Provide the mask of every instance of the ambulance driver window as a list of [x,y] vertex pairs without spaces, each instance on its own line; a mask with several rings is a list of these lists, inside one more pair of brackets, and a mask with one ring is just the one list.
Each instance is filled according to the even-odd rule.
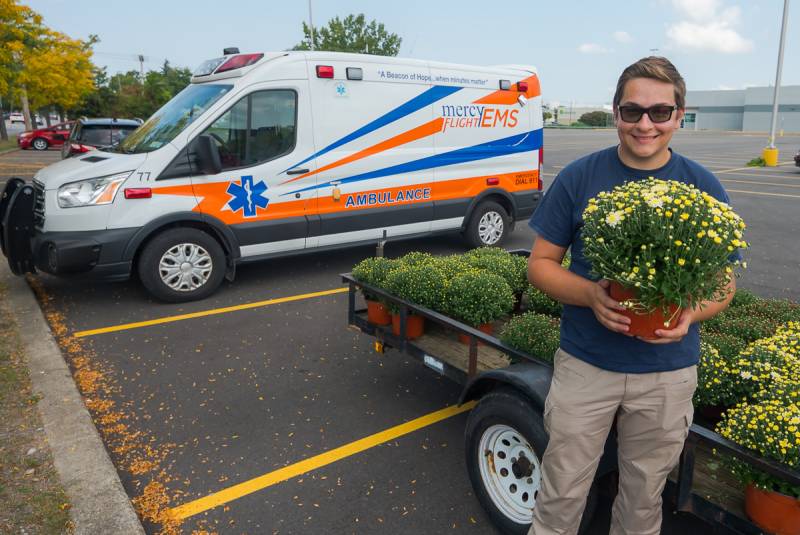
[[219,147],[223,170],[249,166],[275,158],[291,151],[295,141],[296,107],[296,93],[288,90],[271,90],[253,93],[242,99],[212,124],[204,133],[210,135],[216,142]]

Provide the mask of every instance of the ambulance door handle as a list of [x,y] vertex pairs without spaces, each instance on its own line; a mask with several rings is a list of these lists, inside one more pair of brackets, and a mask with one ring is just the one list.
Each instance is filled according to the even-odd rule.
[[297,169],[289,170],[285,173],[288,175],[293,175],[304,174],[309,172],[309,169],[305,168],[301,169]]

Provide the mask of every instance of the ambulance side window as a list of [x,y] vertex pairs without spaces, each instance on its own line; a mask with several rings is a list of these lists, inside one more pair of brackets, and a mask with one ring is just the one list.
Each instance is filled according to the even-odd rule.
[[289,90],[268,90],[253,93],[241,99],[203,132],[214,139],[220,151],[223,170],[233,169],[250,166],[270,160],[291,152],[294,148],[296,135],[296,92]]

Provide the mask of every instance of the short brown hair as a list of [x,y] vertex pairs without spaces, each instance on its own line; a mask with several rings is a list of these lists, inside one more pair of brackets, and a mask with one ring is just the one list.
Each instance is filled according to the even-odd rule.
[[616,111],[623,96],[625,86],[628,81],[635,78],[647,78],[673,84],[674,88],[675,103],[679,109],[685,109],[685,104],[686,86],[683,78],[673,64],[667,59],[663,57],[654,56],[650,56],[641,59],[627,67],[620,76],[617,83],[615,94],[613,100],[613,106]]

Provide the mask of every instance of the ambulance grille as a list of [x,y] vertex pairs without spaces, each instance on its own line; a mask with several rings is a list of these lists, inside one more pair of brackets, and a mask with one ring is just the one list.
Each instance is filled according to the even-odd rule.
[[45,216],[45,192],[44,185],[34,180],[33,182],[34,194],[34,224],[36,228],[41,228],[44,226]]

